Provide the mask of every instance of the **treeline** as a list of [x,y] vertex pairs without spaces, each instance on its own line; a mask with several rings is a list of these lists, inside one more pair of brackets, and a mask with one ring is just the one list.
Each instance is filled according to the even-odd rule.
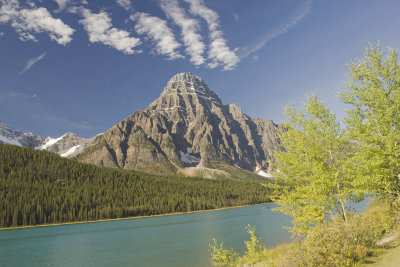
[[188,178],[181,176],[159,176],[132,171],[101,167],[80,163],[75,160],[61,158],[56,154],[8,145],[0,144],[0,227],[9,227],[68,222],[116,218],[211,209],[249,204],[264,203],[270,201],[267,189],[256,182],[251,182],[228,180],[207,180],[199,178]]

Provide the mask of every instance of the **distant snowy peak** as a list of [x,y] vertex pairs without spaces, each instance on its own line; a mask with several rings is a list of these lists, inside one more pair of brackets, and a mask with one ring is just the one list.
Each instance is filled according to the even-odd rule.
[[37,136],[31,133],[25,133],[18,131],[13,132],[12,128],[6,124],[0,121],[0,143],[15,145],[23,147],[36,148],[34,149],[50,151],[58,154],[63,157],[72,157],[78,154],[92,142],[95,137],[88,139],[86,139],[79,137],[75,134],[69,132],[57,138]]
[[34,149],[45,150],[50,151],[58,154],[63,157],[72,157],[78,154],[92,142],[94,138],[86,139],[77,136],[76,134],[69,132],[57,138],[47,137],[41,145]]
[[15,136],[11,128],[11,127],[0,121],[0,143],[11,144],[13,145],[22,146],[15,137]]
[[41,144],[44,140],[44,138],[40,136],[37,136],[31,133],[24,133],[19,131],[13,132],[12,128],[6,124],[0,121],[0,143],[2,143],[20,146],[26,147],[33,148]]
[[55,144],[62,139],[64,135],[58,138],[47,137],[44,141],[40,146],[35,147],[35,149],[42,150],[46,150],[50,147]]

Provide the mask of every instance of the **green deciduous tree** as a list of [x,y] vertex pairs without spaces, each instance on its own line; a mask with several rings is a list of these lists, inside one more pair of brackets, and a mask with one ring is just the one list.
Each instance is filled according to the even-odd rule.
[[366,54],[364,58],[350,65],[349,81],[347,83],[348,90],[340,90],[340,97],[343,103],[352,105],[350,109],[346,111],[348,115],[346,119],[347,128],[352,139],[356,140],[359,146],[356,156],[358,159],[359,166],[358,170],[359,174],[370,180],[370,189],[375,191],[384,195],[390,195],[395,198],[399,198],[400,188],[400,69],[398,61],[398,55],[393,49],[389,49],[388,53],[382,52],[379,43],[377,45],[366,48]]
[[272,186],[274,190],[274,199],[280,206],[276,209],[292,217],[292,225],[291,232],[295,234],[306,233],[310,227],[323,222],[327,215],[332,215],[334,211],[338,211],[347,222],[347,214],[344,203],[357,199],[362,199],[364,192],[357,178],[353,174],[354,165],[352,156],[354,144],[347,139],[336,118],[335,114],[330,112],[326,105],[321,102],[314,95],[309,97],[304,105],[304,110],[298,111],[293,106],[289,106],[284,110],[288,121],[284,123],[280,136],[281,143],[285,150],[275,154],[278,163],[276,167],[279,171],[275,172],[276,182]]

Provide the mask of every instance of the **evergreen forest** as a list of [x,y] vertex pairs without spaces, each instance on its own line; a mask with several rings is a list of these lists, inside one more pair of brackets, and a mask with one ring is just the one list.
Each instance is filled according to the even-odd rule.
[[0,227],[11,227],[46,224],[141,216],[212,209],[242,205],[270,202],[268,189],[253,181],[225,180],[213,180],[180,176],[161,176],[119,169],[100,167],[88,164],[81,163],[73,159],[65,159],[51,152],[41,151],[9,145],[0,144]]

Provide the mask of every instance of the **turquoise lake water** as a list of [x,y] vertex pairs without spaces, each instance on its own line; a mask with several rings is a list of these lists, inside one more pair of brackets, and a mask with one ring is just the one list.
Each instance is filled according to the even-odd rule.
[[[270,248],[283,243],[290,242],[290,234],[282,227],[288,225],[288,217],[271,210],[276,204],[267,204],[255,206],[189,214],[93,223],[44,227],[0,231],[0,266],[166,266],[210,266],[210,254],[208,250],[213,238],[220,242],[223,241],[226,248],[233,248],[239,252],[245,251],[244,240],[250,239],[245,227],[249,224],[256,227],[256,235],[263,238],[265,244]],[[360,210],[365,209],[365,201],[356,208]]]

